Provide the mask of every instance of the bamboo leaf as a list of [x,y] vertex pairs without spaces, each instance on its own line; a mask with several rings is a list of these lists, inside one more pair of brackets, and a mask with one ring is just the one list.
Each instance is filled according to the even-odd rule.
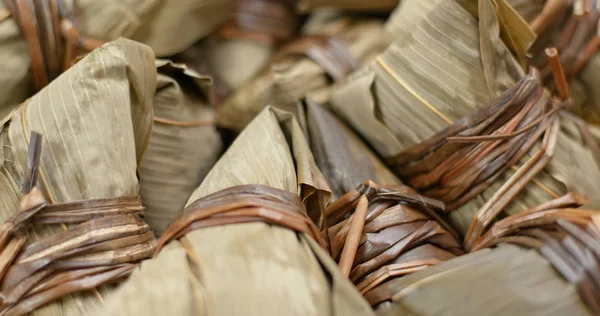
[[[502,35],[504,14],[491,0],[478,2],[478,22],[456,1],[441,1],[407,32],[403,32],[387,50],[367,66],[350,76],[348,82],[340,85],[331,95],[332,110],[360,133],[377,152],[391,163],[393,157],[412,148],[424,148],[430,144],[429,150],[436,150],[441,144],[433,141],[444,136],[448,126],[466,119],[466,116],[487,104],[497,104],[503,97],[493,99],[501,92],[506,99],[510,93],[502,90],[511,86],[519,77],[520,70]],[[520,195],[502,210],[509,214],[514,214],[562,195],[569,191],[591,195],[600,182],[600,170],[592,161],[592,154],[582,141],[582,135],[570,127],[571,123],[561,119],[561,130],[558,134],[554,158],[548,163],[548,167],[539,173],[533,182],[528,184]],[[482,192],[478,195],[465,197],[469,202],[450,213],[450,220],[464,234],[477,212],[524,163],[540,148],[536,143],[523,158],[501,175]],[[426,195],[435,193],[434,197],[449,196],[451,192],[428,190]],[[581,168],[572,167],[581,163],[572,161],[572,152],[582,157]],[[446,159],[447,155],[428,155],[427,160]],[[452,177],[440,171],[442,181],[450,181]],[[586,179],[580,182],[572,180],[582,176]],[[423,173],[419,169],[411,170],[405,172]],[[511,38],[521,38],[517,31]],[[493,28],[493,37],[488,37]],[[463,159],[458,153],[455,158]],[[397,12],[394,16],[403,16]]]
[[140,192],[143,203],[146,207],[145,218],[156,234],[160,235],[176,214],[182,210],[194,189],[199,185],[216,161],[222,146],[220,136],[216,130],[216,113],[208,103],[206,92],[211,82],[210,78],[198,74],[182,65],[165,60],[157,60],[158,73],[157,82],[157,91],[153,98],[154,123],[152,136],[140,168],[141,183]]
[[[78,40],[85,38],[101,42],[109,42],[124,36],[149,45],[158,56],[168,56],[182,51],[215,30],[227,19],[232,0],[195,0],[191,1],[153,0],[126,3],[116,0],[98,2],[93,0],[79,0],[71,6],[71,2],[62,4],[68,16],[61,16],[60,21],[71,21],[75,26],[76,31],[83,35]],[[31,58],[27,42],[13,14],[8,14],[2,21],[2,28],[0,28],[0,65],[4,70],[0,76],[0,82],[5,89],[0,94],[0,118],[4,118],[22,102],[32,96]],[[59,50],[64,50],[64,38],[55,38]],[[6,12],[8,9],[4,2],[0,6],[0,11]],[[41,12],[47,9],[37,7]],[[73,15],[76,21],[71,20]]]
[[[388,282],[386,290],[391,292],[393,303],[383,307],[378,311],[377,315],[394,315],[404,309],[418,315],[426,315],[443,314],[443,315],[504,313],[509,314],[531,314],[560,315],[566,313],[574,315],[590,315],[589,311],[579,297],[574,286],[563,280],[552,267],[549,262],[534,250],[528,250],[510,245],[502,245],[497,248],[480,251],[462,256],[445,262],[417,273]],[[367,299],[375,300],[385,294],[383,290],[378,293],[372,292],[367,294]],[[431,304],[432,299],[441,297],[445,299],[436,299],[436,304]],[[456,285],[458,284],[470,284],[469,288]]]

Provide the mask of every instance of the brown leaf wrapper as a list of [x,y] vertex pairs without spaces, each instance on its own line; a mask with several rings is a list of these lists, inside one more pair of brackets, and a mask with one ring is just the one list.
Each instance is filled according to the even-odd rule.
[[183,65],[164,60],[156,60],[158,69],[157,90],[153,100],[154,116],[154,125],[151,139],[140,168],[141,183],[140,192],[145,208],[145,219],[156,234],[160,235],[176,214],[181,211],[192,193],[215,163],[222,148],[220,136],[216,129],[216,114],[214,108],[209,105],[206,95],[212,80],[189,69]]
[[[40,181],[38,185],[49,202],[56,203],[137,195],[138,187],[137,168],[148,145],[152,128],[152,99],[156,84],[156,72],[153,53],[149,47],[129,40],[120,39],[103,46],[87,56],[41,91],[23,104],[4,119],[0,136],[4,150],[2,154],[2,171],[0,175],[0,198],[1,204],[0,221],[4,221],[18,211],[18,201],[21,196],[19,188],[25,174],[29,136],[32,130],[43,133],[43,153],[40,164]],[[99,299],[88,292],[68,295],[33,313],[59,315],[69,310],[85,311],[89,304]],[[59,225],[38,224],[32,227],[29,242],[34,242],[62,231]],[[97,290],[101,296],[106,294],[109,288]]]
[[443,203],[420,196],[413,190],[404,186],[381,188],[373,182],[366,182],[328,206],[326,211],[328,215],[328,234],[332,256],[339,261],[340,269],[355,283],[362,294],[375,291],[387,281],[424,269],[463,254],[457,235],[450,226],[434,211],[435,207],[443,206]]
[[[511,52],[524,46],[515,43],[523,43],[529,31],[523,30],[504,35],[509,30],[527,26],[519,19],[505,23],[504,29],[498,22],[498,14],[503,18],[502,11],[494,10],[493,1],[479,1],[479,20],[475,20],[464,7],[454,1],[442,1],[416,25],[411,33],[405,33],[373,62],[350,77],[348,83],[336,89],[331,98],[332,109],[364,137],[383,158],[391,158],[434,136],[458,120],[498,98],[524,74]],[[581,136],[572,121],[561,119],[561,130],[558,135],[553,158],[548,165],[504,210],[507,214],[514,214],[562,195],[569,191],[585,194],[594,194],[600,181],[600,171],[591,152],[581,141]],[[449,214],[451,222],[464,234],[473,220],[473,216],[513,174],[515,170],[508,170],[479,195]],[[516,39],[512,45],[505,45],[505,38]],[[515,167],[523,165],[529,156],[525,156]],[[540,148],[537,144],[529,151],[530,155]],[[446,30],[459,29],[459,33]]]
[[[225,126],[239,131],[265,106],[270,104],[289,111],[294,112],[297,100],[309,94],[323,103],[327,100],[332,79],[322,65],[302,53],[288,53],[291,49],[284,47],[276,56],[276,60],[271,63],[264,72],[225,100],[219,110],[220,116],[220,123]],[[323,22],[318,34],[311,34],[310,37],[318,37],[314,46],[310,44],[312,39],[301,38],[289,45],[306,45],[307,48],[318,47],[317,43],[323,42],[327,45],[326,38],[335,37],[347,52],[352,60],[356,61],[359,65],[369,60],[382,50],[388,43],[381,23],[376,21],[349,21],[345,18],[334,18]],[[343,58],[336,58],[335,61],[343,60]]]
[[[203,37],[214,31],[227,17],[232,0],[199,0],[182,2],[170,0],[154,0],[139,2],[103,1],[76,1],[74,10],[71,1],[62,1],[62,5],[68,14],[74,14],[79,32],[87,38],[102,42],[112,41],[120,37],[130,38],[150,45],[157,56],[166,56],[182,51]],[[0,5],[0,12],[6,12],[0,20],[0,64],[4,70],[0,76],[0,82],[6,89],[0,96],[0,117],[4,117],[21,102],[33,94],[32,77],[30,72],[31,60],[27,42],[14,18],[3,1]]]
[[[139,314],[141,310],[151,315],[174,311],[171,307],[167,312],[166,306],[176,301],[175,312],[182,315],[233,315],[237,314],[268,315],[290,314],[295,315],[368,315],[372,312],[351,283],[341,275],[335,264],[317,242],[303,233],[297,233],[288,229],[263,223],[245,223],[218,226],[191,231],[179,240],[169,243],[154,259],[144,262],[141,268],[94,313],[100,315],[116,313],[123,314]],[[242,132],[192,195],[189,204],[204,196],[233,186],[245,184],[261,184],[298,194],[307,207],[308,215],[318,220],[323,208],[332,195],[315,163],[300,126],[292,115],[268,107]]]

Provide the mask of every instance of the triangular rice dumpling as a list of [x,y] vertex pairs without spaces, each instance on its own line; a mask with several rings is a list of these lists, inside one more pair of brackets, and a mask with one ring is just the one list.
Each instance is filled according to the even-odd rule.
[[157,80],[157,90],[153,100],[154,116],[154,125],[151,139],[140,168],[141,183],[140,194],[145,208],[145,219],[156,234],[160,235],[173,218],[185,205],[191,194],[216,162],[222,146],[220,136],[216,129],[216,111],[208,104],[207,91],[211,82],[210,78],[202,76],[180,64],[176,64],[166,60],[157,60],[158,75]]
[[[183,315],[278,315],[282,314],[303,315],[370,315],[370,309],[350,282],[342,276],[332,260],[312,237],[280,226],[257,222],[248,222],[193,229],[184,233],[182,237],[167,244],[156,258],[143,263],[141,270],[137,272],[93,314],[161,314],[173,302],[177,302],[176,313]],[[273,190],[283,190],[300,197],[312,218],[319,219],[321,211],[331,194],[325,181],[316,166],[300,127],[292,115],[267,107],[243,131],[211,171],[190,199],[188,207],[199,201],[242,185],[252,184],[269,186]]]
[[[156,84],[156,72],[153,53],[149,47],[129,40],[121,39],[99,47],[4,119],[0,136],[3,148],[0,178],[0,221],[3,222],[19,210],[20,187],[24,180],[28,157],[28,147],[32,130],[43,134],[43,141],[38,186],[48,202],[53,204],[96,199],[118,198],[130,196],[136,197],[138,193],[137,169],[148,146],[152,128],[152,99]],[[94,210],[94,201],[84,201],[79,207],[61,215],[60,210],[55,210],[58,218],[41,219],[34,217],[33,222],[42,222],[32,226],[28,241],[23,251],[13,264],[25,264],[58,247],[55,237],[68,238],[71,232],[83,231],[94,235],[90,245],[103,240],[94,219],[68,229],[65,225],[62,232],[59,223],[65,224],[61,216],[73,216],[79,211],[92,210],[90,217],[104,216],[99,210]],[[60,299],[43,307],[33,314],[61,315],[72,308],[83,312],[93,303],[104,297],[110,288],[88,289],[92,291],[71,294],[79,286],[65,284],[63,288],[50,293],[59,294],[49,300]],[[134,254],[117,248],[117,243],[98,246],[106,251],[72,257],[64,261],[102,259],[104,255],[134,259]],[[148,226],[136,215],[128,218],[129,224],[119,227],[128,229],[138,227],[140,232],[149,232]],[[33,296],[16,306],[27,311],[48,300]],[[47,208],[45,216],[50,218],[53,213]],[[141,211],[139,200],[134,206]],[[68,204],[58,204],[66,210]],[[119,213],[124,209],[111,209]],[[104,222],[101,217],[97,222]],[[94,282],[92,277],[88,282]]]
[[[524,54],[521,34],[529,34],[526,30],[512,32],[518,25],[528,28],[518,20],[504,28],[497,18],[503,21],[502,1],[478,1],[478,19],[474,18],[458,1],[442,1],[408,32],[403,33],[389,48],[372,63],[351,76],[348,83],[339,87],[331,96],[332,109],[355,129],[390,163],[401,153],[408,155],[416,150],[423,150],[436,139],[445,140],[456,126],[465,122],[479,109],[489,109],[510,99],[523,81],[536,82],[537,92],[542,90],[532,74],[523,79],[524,73],[512,52],[519,51]],[[570,192],[594,194],[600,181],[600,167],[596,166],[592,152],[581,142],[582,137],[568,119],[561,119],[561,130],[558,134],[553,158],[548,165],[504,210],[511,215]],[[458,208],[450,213],[451,221],[464,235],[478,210],[497,193],[503,184],[540,148],[538,143],[523,159],[501,175],[488,187],[473,198],[463,194],[465,203],[460,203],[449,209]],[[429,160],[445,160],[449,154],[428,155]],[[411,177],[426,172],[406,169]],[[436,187],[435,181],[425,187],[416,189],[420,190]],[[485,167],[482,162],[469,165],[476,168]],[[494,142],[483,141],[475,144],[487,145]],[[511,38],[513,45],[503,44]],[[497,168],[493,164],[486,173]],[[571,157],[578,157],[576,165]],[[439,191],[439,196],[450,196]],[[464,159],[457,153],[454,158]],[[442,148],[433,146],[431,150]]]

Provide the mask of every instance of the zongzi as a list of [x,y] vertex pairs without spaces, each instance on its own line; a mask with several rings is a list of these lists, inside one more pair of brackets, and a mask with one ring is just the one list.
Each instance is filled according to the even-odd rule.
[[185,210],[167,229],[159,244],[165,245],[154,259],[144,262],[139,270],[93,314],[102,315],[111,314],[136,315],[141,312],[153,315],[172,312],[170,305],[177,301],[176,312],[181,315],[370,315],[372,311],[351,283],[341,275],[334,262],[327,254],[316,226],[331,195],[329,188],[315,164],[299,124],[292,115],[267,107],[245,129],[217,163],[191,197]]
[[[133,271],[136,261],[151,255],[154,247],[154,237],[148,226],[139,216],[143,209],[138,194],[138,180],[136,172],[149,141],[152,128],[152,97],[155,91],[156,68],[152,51],[149,47],[129,40],[119,39],[95,50],[15,110],[4,119],[0,136],[3,148],[0,178],[0,221],[20,222],[23,228],[12,237],[28,236],[27,243],[6,271],[0,290],[6,299],[1,305],[2,313],[20,314],[41,308],[33,313],[59,315],[74,309],[83,314],[94,301],[101,300],[111,288],[93,288],[108,281],[121,280]],[[29,136],[33,129],[43,134],[43,152],[39,160],[39,183],[23,179],[30,177],[28,153],[29,144],[37,139]],[[18,188],[26,183],[40,186],[23,198]],[[28,221],[33,223],[30,234],[25,233]],[[13,257],[2,251],[2,259]],[[43,307],[40,305],[59,299]],[[32,214],[23,220],[23,214]]]
[[[557,102],[542,89],[540,79],[534,74],[525,76],[520,63],[513,55],[524,56],[528,31],[523,21],[507,19],[500,1],[478,1],[478,20],[458,2],[446,0],[441,2],[413,27],[411,32],[406,32],[372,63],[350,76],[348,83],[338,87],[331,97],[332,108],[367,140],[407,184],[431,197],[443,199],[448,205],[450,221],[465,235],[477,211],[493,206],[495,211],[481,211],[489,215],[498,211],[514,214],[572,191],[592,196],[600,184],[600,169],[594,161],[593,154],[582,141],[582,136],[572,122],[557,116]],[[515,199],[503,199],[503,203],[491,203],[503,196],[515,196],[524,185],[523,175],[532,180]],[[545,169],[541,170],[545,162],[536,164],[541,155],[552,156]],[[506,38],[514,39],[511,45],[504,44]],[[515,24],[502,27],[509,20]],[[450,136],[459,136],[451,141]]]

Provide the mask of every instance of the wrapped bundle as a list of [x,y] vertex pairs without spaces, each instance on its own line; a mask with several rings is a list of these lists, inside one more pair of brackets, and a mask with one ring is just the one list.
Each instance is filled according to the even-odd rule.
[[[511,52],[524,57],[526,39],[526,26],[504,16],[503,1],[478,1],[478,21],[473,18],[465,8],[455,1],[442,1],[419,22],[417,27],[393,44],[369,66],[352,75],[348,83],[338,88],[331,96],[332,108],[367,139],[398,175],[409,185],[429,196],[443,200],[451,221],[463,234],[476,235],[501,211],[514,214],[572,191],[586,195],[594,195],[600,182],[600,171],[590,150],[586,148],[580,132],[572,121],[557,117],[557,111],[563,106],[542,89],[540,79],[534,74],[525,76]],[[514,25],[499,24],[498,15],[502,21],[513,21]],[[507,47],[501,38],[509,38],[512,44]],[[460,34],[449,30],[460,29]]]
[[152,260],[145,261],[137,272],[93,314],[102,315],[112,314],[137,315],[142,311],[155,315],[170,313],[181,315],[278,315],[282,314],[305,315],[368,315],[372,312],[351,283],[343,277],[323,247],[323,243],[313,220],[317,222],[322,218],[322,210],[331,195],[326,183],[315,164],[301,129],[293,116],[268,107],[242,132],[193,194],[185,210],[172,222],[159,241],[160,253]]
[[[423,315],[444,314],[479,314],[486,313],[563,315],[587,315],[600,313],[600,285],[597,279],[599,268],[597,263],[600,258],[600,230],[598,226],[598,211],[592,206],[581,206],[589,202],[573,193],[498,221],[477,244],[478,249],[499,245],[492,249],[486,249],[469,254],[407,277],[387,283],[379,291],[366,296],[370,301],[379,302],[391,295],[392,303],[380,308],[379,315],[395,315],[403,313]],[[437,300],[435,304],[425,304],[432,296],[441,297],[438,293],[444,293],[444,300]],[[467,288],[454,286],[459,281],[471,285]],[[513,247],[507,243],[519,245]],[[536,293],[534,298],[530,293]]]
[[210,78],[202,76],[180,64],[175,64],[166,60],[156,60],[158,70],[157,87],[153,102],[154,114],[154,124],[151,139],[140,168],[141,180],[140,195],[146,208],[144,217],[156,234],[160,235],[169,223],[184,207],[191,194],[217,160],[222,148],[220,136],[216,129],[216,112],[208,103],[207,94],[210,83]]
[[0,118],[4,116],[17,105],[45,86],[71,65],[73,60],[79,52],[89,52],[103,43],[122,37],[127,37],[150,45],[158,56],[172,55],[183,50],[213,31],[227,18],[231,0],[198,0],[181,2],[177,0],[155,0],[136,2],[82,0],[78,1],[49,0],[37,1],[23,1],[9,0],[0,3],[0,65],[3,70],[0,79],[5,92],[0,95]]
[[[121,39],[98,48],[18,108],[4,120],[0,137],[3,146],[0,197],[1,205],[0,220],[4,223],[0,239],[1,315],[17,315],[27,313],[58,299],[39,310],[39,314],[63,314],[70,310],[85,312],[89,305],[101,299],[109,289],[96,287],[105,283],[121,280],[133,271],[136,262],[151,255],[155,244],[154,236],[145,222],[139,217],[143,209],[138,193],[138,180],[136,172],[149,141],[152,127],[152,96],[155,90],[155,75],[154,55],[149,47],[127,40]],[[35,188],[19,202],[21,184],[26,194],[36,182],[35,176],[39,175],[39,190]],[[29,137],[33,129],[43,133],[43,145],[39,137]],[[40,146],[44,152],[39,156]]]
[[176,57],[178,61],[184,62],[201,73],[208,73],[214,79],[215,85],[214,104],[220,104],[229,95],[253,78],[266,66],[274,51],[281,45],[295,36],[300,26],[301,18],[294,11],[293,0],[235,0],[234,5],[225,24],[220,27],[214,35],[188,49]]
[[[353,280],[362,294],[370,292],[386,281],[423,269],[462,254],[456,232],[438,215],[428,205],[435,207],[444,207],[439,202],[416,194],[410,188],[403,186],[400,182],[356,135],[338,119],[320,105],[308,100],[306,104],[305,117],[305,126],[317,164],[324,174],[337,200],[327,208],[328,228],[327,233],[330,243],[330,253],[339,262],[342,272]],[[351,186],[372,178],[385,186],[381,187],[369,180],[354,190]]]
[[338,17],[319,23],[315,22],[315,26],[308,25],[308,29],[319,29],[318,33],[308,35],[300,38],[286,46],[276,53],[270,66],[260,75],[227,99],[219,109],[220,121],[224,126],[240,131],[265,105],[272,104],[289,111],[294,111],[298,100],[309,94],[320,102],[325,102],[328,97],[329,87],[332,81],[338,81],[355,68],[369,60],[384,49],[388,42],[380,22],[373,20],[352,20],[342,17]]

